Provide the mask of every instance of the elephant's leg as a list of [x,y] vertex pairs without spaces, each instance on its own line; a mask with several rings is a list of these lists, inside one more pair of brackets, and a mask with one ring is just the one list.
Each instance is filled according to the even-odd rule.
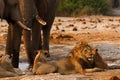
[[15,24],[13,28],[13,38],[12,43],[13,47],[12,45],[13,49],[12,52],[13,56],[12,59],[12,63],[15,68],[18,68],[19,66],[19,58],[20,46],[22,33],[22,29],[19,27],[17,27],[19,26]]
[[13,42],[12,44],[13,40],[13,26],[10,22],[8,29],[7,37],[6,46],[5,54],[7,54],[11,56],[12,56],[13,52],[12,53],[13,47]]
[[19,55],[20,47],[21,37],[22,29],[15,24],[14,25],[10,24],[8,28],[7,40],[6,45],[6,52],[4,52],[12,57],[12,63],[14,67],[18,68],[19,60]]
[[[49,47],[50,35],[50,31],[55,17],[55,12],[54,14],[52,13],[48,13],[50,14],[45,16],[45,20],[47,23],[47,25],[42,28],[43,32],[43,50],[48,50],[48,52],[49,52]],[[46,56],[50,57],[50,54],[48,53],[48,55]]]
[[48,50],[47,58],[48,57],[50,57],[49,51],[49,43],[50,35],[50,31],[49,26],[44,26],[43,29],[43,48],[41,49],[46,50]]
[[23,30],[23,33],[24,45],[26,49],[26,51],[30,65],[31,67],[33,64],[34,60],[32,52],[31,43],[31,31]]
[[42,25],[41,27],[39,23],[35,21],[33,24],[32,31],[32,48],[34,57],[34,59],[36,55],[36,51],[42,49],[42,44],[41,35],[41,31]]

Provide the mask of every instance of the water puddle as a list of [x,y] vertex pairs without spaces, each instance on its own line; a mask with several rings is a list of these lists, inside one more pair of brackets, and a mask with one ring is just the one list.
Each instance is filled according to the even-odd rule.
[[20,62],[19,65],[20,70],[24,71],[28,69],[29,65],[29,63],[27,62]]

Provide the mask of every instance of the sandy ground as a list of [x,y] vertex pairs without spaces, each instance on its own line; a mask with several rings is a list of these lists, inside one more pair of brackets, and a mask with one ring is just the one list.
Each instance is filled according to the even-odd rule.
[[[78,41],[83,40],[84,40],[88,41],[90,45],[91,45],[95,48],[97,48],[100,54],[109,66],[114,69],[107,70],[103,72],[86,73],[86,75],[75,74],[67,75],[61,75],[57,73],[44,75],[33,75],[25,70],[28,70],[26,69],[28,65],[28,64],[24,63],[28,60],[27,59],[26,55],[21,55],[26,53],[25,52],[24,46],[23,44],[21,45],[20,60],[20,69],[21,69],[26,72],[26,75],[18,77],[10,78],[4,78],[6,80],[47,80],[110,80],[108,79],[112,76],[116,76],[120,77],[120,18],[119,16],[115,17],[99,16],[83,16],[81,17],[75,17],[77,18],[69,17],[56,17],[51,31],[50,42],[50,50],[51,58],[50,56],[49,60],[56,60],[61,58],[67,55],[70,51],[75,45]],[[0,54],[4,54],[5,48],[6,39],[7,29],[8,24],[0,23]],[[3,80],[3,78],[1,78],[1,80]]]

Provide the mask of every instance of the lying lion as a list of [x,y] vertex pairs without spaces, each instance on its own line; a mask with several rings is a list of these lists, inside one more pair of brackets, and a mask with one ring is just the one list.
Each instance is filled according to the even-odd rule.
[[107,64],[103,61],[101,56],[98,54],[97,50],[96,50],[89,45],[85,42],[81,42],[77,44],[73,50],[69,53],[67,57],[64,58],[54,62],[47,62],[46,59],[45,54],[48,52],[44,50],[39,51],[35,58],[34,63],[34,65],[32,71],[33,73],[41,75],[42,74],[52,73],[57,72],[61,74],[70,74],[79,73],[84,74],[86,72],[90,72],[103,71],[103,70],[108,68]]
[[21,71],[18,70],[13,67],[11,63],[11,59],[10,59],[9,55],[3,55],[1,56],[0,57],[0,78],[5,77],[12,77],[22,75]]

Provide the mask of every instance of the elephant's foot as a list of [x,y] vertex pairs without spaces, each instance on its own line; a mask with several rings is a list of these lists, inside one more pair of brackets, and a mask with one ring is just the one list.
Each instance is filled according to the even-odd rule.
[[33,64],[31,63],[29,63],[29,65],[27,69],[31,71],[33,67]]
[[12,60],[12,64],[14,68],[18,68],[19,66],[19,52],[14,51],[13,54]]
[[28,67],[28,68],[30,71],[33,67],[34,66],[30,64]]

